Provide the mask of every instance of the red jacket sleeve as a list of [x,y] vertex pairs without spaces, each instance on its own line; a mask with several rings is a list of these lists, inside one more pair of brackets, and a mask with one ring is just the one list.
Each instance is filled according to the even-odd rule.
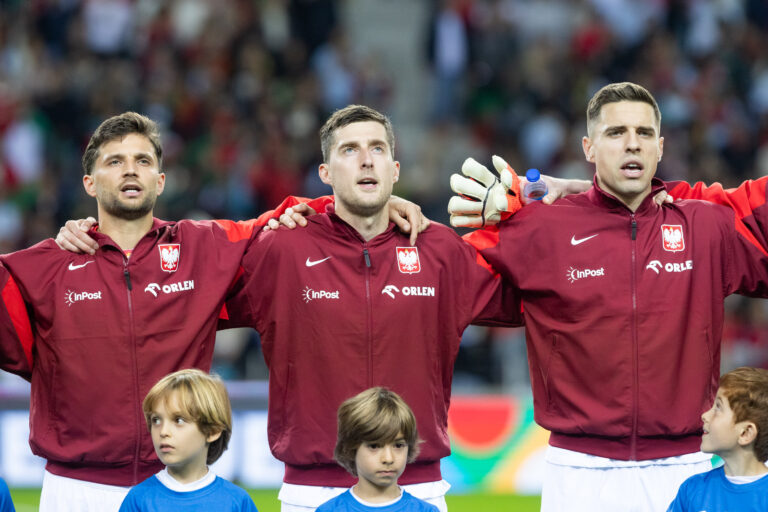
[[764,253],[768,254],[768,206],[766,202],[766,192],[768,188],[768,175],[755,180],[747,180],[736,188],[724,189],[722,185],[718,183],[707,185],[701,182],[691,185],[685,182],[666,182],[667,192],[675,199],[697,199],[729,207],[735,212],[736,230]]
[[327,205],[333,203],[333,196],[322,196],[318,198],[311,199],[295,196],[289,196],[274,209],[266,212],[253,219],[242,221],[220,220],[215,220],[227,233],[231,241],[235,241],[251,237],[254,230],[258,230],[265,226],[270,219],[277,218],[285,212],[288,208],[304,203],[308,204],[311,208],[317,212],[324,212]]
[[6,268],[0,264],[0,368],[30,380],[33,361],[33,345],[34,339],[26,307],[18,287]]

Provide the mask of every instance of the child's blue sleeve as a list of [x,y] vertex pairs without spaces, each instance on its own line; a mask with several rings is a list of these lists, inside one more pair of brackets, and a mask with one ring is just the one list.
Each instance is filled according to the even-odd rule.
[[666,512],[685,512],[687,509],[688,498],[687,497],[687,481],[681,485],[675,498],[669,506]]
[[7,485],[4,480],[0,479],[0,512],[16,512],[11,498],[9,489]]
[[245,495],[241,504],[240,508],[241,512],[258,512],[258,511],[254,503],[248,494],[244,493]]
[[119,512],[141,512],[140,504],[136,497],[138,495],[134,492],[130,490],[124,499],[119,509]]

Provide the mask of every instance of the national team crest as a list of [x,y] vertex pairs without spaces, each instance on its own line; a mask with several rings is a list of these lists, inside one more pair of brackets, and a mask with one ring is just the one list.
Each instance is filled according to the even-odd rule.
[[674,252],[683,251],[685,247],[682,225],[667,225],[665,224],[661,226],[662,233],[663,247],[666,251]]
[[420,272],[420,263],[417,247],[396,247],[396,253],[398,265],[400,272],[409,274],[412,273],[416,273]]
[[178,268],[180,256],[180,244],[159,244],[158,247],[160,253],[161,265],[161,270],[168,272],[175,272]]

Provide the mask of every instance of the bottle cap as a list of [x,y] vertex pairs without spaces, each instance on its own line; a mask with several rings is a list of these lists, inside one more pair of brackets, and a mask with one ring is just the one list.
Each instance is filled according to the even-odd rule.
[[532,182],[538,181],[540,178],[540,173],[538,169],[533,168],[526,170],[526,177],[527,181]]

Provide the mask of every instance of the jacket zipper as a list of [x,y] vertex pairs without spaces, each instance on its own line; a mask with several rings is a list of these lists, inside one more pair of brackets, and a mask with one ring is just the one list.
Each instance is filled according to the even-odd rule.
[[[129,329],[130,337],[129,342],[131,347],[133,380],[134,384],[134,403],[138,404],[140,399],[139,394],[138,376],[136,348],[134,326],[134,314],[132,304],[132,284],[130,274],[128,267],[128,259],[123,255],[123,261],[124,265],[123,274],[126,285],[129,319]],[[133,414],[134,418],[134,441],[135,447],[134,451],[133,480],[134,486],[138,481],[138,471],[140,455],[140,442],[141,436],[140,432],[141,426],[138,422],[136,414]]]
[[639,409],[639,386],[638,363],[639,354],[638,339],[638,322],[636,264],[637,257],[636,252],[637,222],[634,212],[630,214],[631,224],[631,275],[633,320],[632,329],[632,349],[633,387],[632,428],[630,446],[630,460],[637,460],[637,437]]
[[372,302],[370,290],[370,275],[371,261],[366,242],[363,246],[363,254],[365,265],[365,287],[366,295],[367,317],[367,335],[368,357],[368,381],[367,388],[373,387],[373,377],[372,373],[373,363],[373,346],[372,323]]

